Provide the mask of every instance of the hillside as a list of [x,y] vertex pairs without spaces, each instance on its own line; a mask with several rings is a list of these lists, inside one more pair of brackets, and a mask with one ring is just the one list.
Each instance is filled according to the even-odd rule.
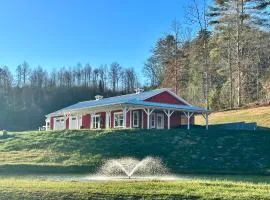
[[110,158],[116,158],[126,156],[130,156],[138,158],[143,158],[147,156],[157,156],[161,158],[170,170],[174,173],[211,173],[270,174],[270,155],[269,157],[270,132],[265,130],[255,131],[225,131],[212,129],[208,131],[199,128],[195,128],[190,131],[184,129],[166,130],[129,130],[107,131],[70,131],[48,132],[31,132],[13,133],[8,139],[0,138],[0,171],[5,172],[84,172],[93,171],[102,164],[103,161]]
[[[209,116],[209,120],[210,124],[216,124],[230,122],[238,122],[242,121],[249,122],[257,122],[257,125],[261,127],[266,127],[270,128],[270,106],[263,106],[265,107],[260,107],[243,109],[220,112],[217,112],[213,113]],[[196,124],[204,124],[205,122],[203,118],[199,116],[197,117],[196,118]]]

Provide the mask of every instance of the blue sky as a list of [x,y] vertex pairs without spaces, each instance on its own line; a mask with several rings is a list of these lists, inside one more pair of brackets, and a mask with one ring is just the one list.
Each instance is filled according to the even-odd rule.
[[0,6],[0,65],[6,64],[13,69],[25,60],[33,67],[40,65],[49,70],[58,67],[76,65],[79,61],[84,65],[87,61],[93,66],[99,66],[102,64],[109,64],[115,61],[119,62],[123,67],[134,67],[140,74],[144,62],[150,54],[150,49],[154,44],[157,39],[170,30],[171,21],[176,19],[183,23],[185,18],[184,8],[188,2],[184,0],[168,0],[164,1],[146,0],[59,0],[2,0]]

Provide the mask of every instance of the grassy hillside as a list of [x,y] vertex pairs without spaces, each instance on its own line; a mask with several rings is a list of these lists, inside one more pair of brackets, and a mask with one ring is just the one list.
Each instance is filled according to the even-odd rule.
[[126,156],[130,156],[138,158],[143,158],[146,156],[158,156],[166,163],[168,168],[174,173],[237,173],[270,174],[270,132],[265,130],[255,131],[231,131],[211,130],[207,131],[203,129],[195,128],[189,131],[183,129],[167,130],[129,130],[107,131],[70,131],[48,132],[31,132],[13,133],[9,138],[5,138],[0,139],[0,172],[34,172],[38,171],[63,172],[86,172],[93,171],[102,164],[103,161],[110,158],[116,158]]
[[[241,121],[250,122],[257,122],[257,125],[262,127],[266,127],[270,128],[270,106],[266,106],[268,107],[261,107],[244,109],[227,111],[221,112],[212,113],[209,118],[210,125],[211,124],[216,124],[230,122],[237,122]],[[196,124],[204,124],[205,120],[201,117],[196,117]]]

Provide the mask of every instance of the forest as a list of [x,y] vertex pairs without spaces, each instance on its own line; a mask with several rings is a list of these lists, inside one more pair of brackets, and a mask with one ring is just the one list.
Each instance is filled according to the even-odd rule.
[[266,102],[270,100],[270,34],[269,30],[270,20],[269,9],[270,1],[246,0],[221,0],[211,1],[211,5],[194,0],[192,0],[189,7],[186,8],[186,21],[190,23],[193,29],[198,30],[194,38],[190,37],[189,29],[182,26],[176,20],[172,24],[171,32],[160,38],[156,43],[152,49],[152,54],[148,59],[144,68],[145,74],[149,77],[148,82],[152,88],[158,86],[173,88],[176,93],[194,104],[206,107],[214,110],[231,109],[255,102]]
[[46,69],[39,66],[35,68],[31,68],[27,62],[17,65],[15,73],[11,73],[8,67],[4,66],[0,68],[0,108],[1,112],[0,119],[0,129],[17,130],[31,130],[36,129],[44,124],[45,115],[80,101],[93,100],[96,94],[106,97],[129,93],[133,92],[135,88],[139,87],[138,79],[134,69],[121,67],[118,63],[114,62],[110,66],[102,65],[96,69],[87,64],[83,65],[80,63],[72,67],[67,68],[63,67],[58,69],[53,70],[49,73]]
[[170,88],[177,94],[193,104],[217,111],[220,110],[233,109],[252,104],[268,104],[270,100],[270,0],[219,0],[205,1],[191,0],[189,6],[185,8],[185,24],[174,20],[169,32],[158,39],[150,50],[150,56],[145,62],[143,70],[145,81],[139,80],[139,76],[133,68],[128,68],[116,62],[98,67],[94,67],[89,64],[78,64],[71,67],[60,67],[48,72],[45,67],[39,66],[35,67],[31,66],[25,61],[17,66],[15,71],[11,71],[7,65],[0,66],[0,129],[17,130],[28,130],[35,129],[44,124],[44,115],[51,112],[79,101],[94,99],[95,95],[99,94],[105,97],[134,92],[134,88],[142,87],[146,90],[163,87]]

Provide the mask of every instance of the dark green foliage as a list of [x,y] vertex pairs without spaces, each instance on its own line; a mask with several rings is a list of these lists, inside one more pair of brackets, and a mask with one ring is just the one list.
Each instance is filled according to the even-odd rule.
[[[80,63],[75,68],[62,68],[55,70],[49,75],[47,71],[40,66],[33,69],[25,62],[17,67],[16,73],[12,74],[6,66],[2,67],[0,65],[0,130],[5,129],[14,131],[15,130],[36,130],[45,123],[45,115],[81,101],[93,100],[97,94],[107,97],[133,92],[133,89],[136,88],[138,83],[135,71],[131,68],[125,69],[117,68],[117,71],[113,70],[114,76],[109,75],[113,73],[107,69],[106,66],[102,66],[93,70],[87,63],[85,67],[82,67]],[[120,73],[122,80],[120,85]]]

